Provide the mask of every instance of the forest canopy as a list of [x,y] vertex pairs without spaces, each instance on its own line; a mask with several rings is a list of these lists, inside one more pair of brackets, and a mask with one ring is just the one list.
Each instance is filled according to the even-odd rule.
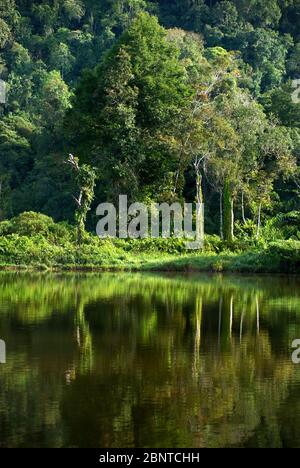
[[[73,221],[75,208],[72,195],[76,189],[71,172],[65,163],[67,154],[73,151],[83,164],[93,167],[97,174],[94,203],[116,200],[119,194],[126,193],[131,199],[149,203],[153,201],[204,201],[206,206],[206,231],[221,235],[231,242],[234,230],[258,237],[262,220],[278,226],[283,215],[299,212],[300,106],[295,98],[295,80],[300,79],[300,2],[293,0],[172,1],[120,0],[0,0],[0,78],[7,83],[7,103],[0,108],[0,213],[2,221],[25,211],[37,211],[53,217],[57,221]],[[94,226],[92,209],[89,220],[91,230]]]

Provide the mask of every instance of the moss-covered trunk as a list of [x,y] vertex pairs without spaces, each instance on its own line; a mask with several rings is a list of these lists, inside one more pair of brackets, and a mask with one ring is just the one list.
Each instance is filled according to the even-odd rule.
[[223,193],[221,189],[220,191],[219,206],[220,224],[220,236],[223,241],[224,239],[224,230],[223,213]]
[[224,194],[223,198],[224,202],[224,218],[223,222],[224,224],[223,228],[224,232],[224,237],[225,241],[232,243],[234,239],[234,219],[233,202],[232,183],[226,178],[224,186]]

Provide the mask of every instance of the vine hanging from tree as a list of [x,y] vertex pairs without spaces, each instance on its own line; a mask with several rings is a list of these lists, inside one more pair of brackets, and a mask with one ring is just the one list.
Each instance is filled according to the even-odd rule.
[[90,211],[92,202],[94,198],[94,191],[96,183],[97,177],[96,170],[87,164],[79,165],[79,160],[70,153],[67,162],[72,167],[75,172],[76,176],[75,180],[79,188],[79,195],[77,199],[74,195],[73,197],[76,203],[77,207],[75,214],[75,219],[77,226],[77,234],[78,244],[81,244],[85,231],[85,226],[88,212]]

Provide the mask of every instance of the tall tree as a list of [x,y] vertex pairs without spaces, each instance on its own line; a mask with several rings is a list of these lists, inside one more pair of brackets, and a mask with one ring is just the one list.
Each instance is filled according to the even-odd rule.
[[173,143],[181,110],[187,105],[192,93],[187,81],[185,69],[179,59],[179,52],[176,46],[168,40],[166,31],[160,26],[155,18],[147,14],[141,14],[121,38],[99,67],[86,75],[77,90],[73,108],[68,117],[67,124],[73,134],[78,136],[77,143],[82,156],[88,159],[93,157],[93,164],[99,166],[106,178],[107,190],[115,189],[115,195],[119,194],[121,189],[126,189],[129,195],[147,190],[150,194],[163,183],[166,175],[175,168],[175,157],[173,153]]

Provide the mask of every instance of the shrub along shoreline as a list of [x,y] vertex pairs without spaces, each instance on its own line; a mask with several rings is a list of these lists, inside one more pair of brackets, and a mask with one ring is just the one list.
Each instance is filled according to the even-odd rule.
[[0,269],[19,269],[66,271],[155,271],[178,272],[199,272],[220,273],[224,272],[247,273],[273,273],[296,274],[300,272],[300,241],[294,240],[283,240],[266,244],[238,242],[238,240],[230,246],[223,243],[218,236],[207,236],[204,252],[196,252],[186,251],[183,239],[157,239],[129,240],[111,239],[101,240],[94,235],[86,233],[80,247],[76,242],[76,232],[74,228],[65,223],[56,223],[49,217],[35,213],[23,213],[16,218],[0,223]]

